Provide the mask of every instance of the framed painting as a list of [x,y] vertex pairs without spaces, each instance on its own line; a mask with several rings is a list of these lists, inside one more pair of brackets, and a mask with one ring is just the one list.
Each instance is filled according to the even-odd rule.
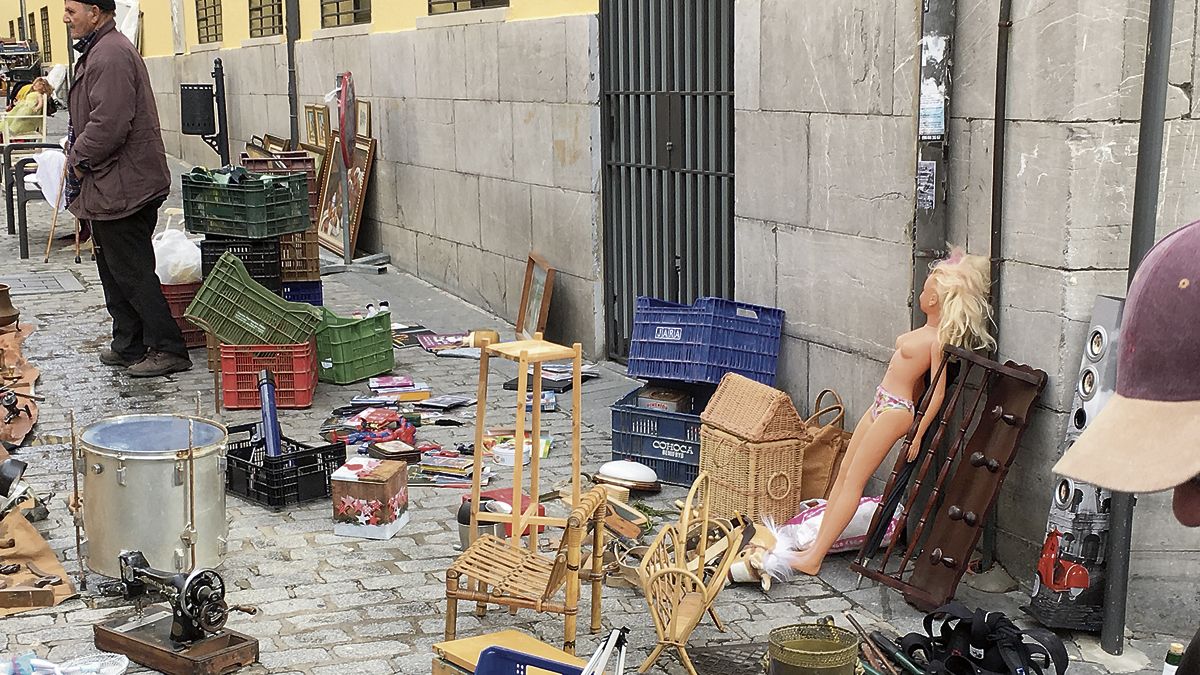
[[315,104],[311,106],[314,114],[316,130],[315,140],[314,144],[323,147],[328,146],[331,133],[328,106],[321,104]]
[[305,105],[306,134],[306,143],[310,145],[318,145],[318,136],[317,119],[315,106],[311,105]]
[[264,159],[273,159],[276,155],[265,148],[260,139],[255,138],[246,144],[244,152],[249,158]]
[[289,151],[290,147],[290,140],[277,137],[265,133],[262,138],[264,147],[270,152],[276,154]]
[[534,253],[529,253],[519,312],[516,325],[516,334],[527,339],[532,339],[535,333],[544,332],[549,313],[555,270],[542,258]]
[[357,125],[356,129],[359,136],[368,137],[372,136],[372,126],[371,102],[357,98],[355,105],[356,109]]
[[343,223],[343,197],[340,170],[341,141],[338,135],[332,133],[322,172],[322,194],[318,219],[318,237],[322,246],[338,255],[344,255],[343,238],[343,228],[349,226],[351,256],[357,241],[366,190],[368,185],[376,148],[376,140],[358,136],[352,155],[352,164],[349,170],[349,223]]
[[318,182],[322,184],[318,187],[323,187],[323,177],[324,163],[328,154],[328,148],[324,146],[306,143],[301,143],[301,149],[314,159],[315,176],[317,176]]

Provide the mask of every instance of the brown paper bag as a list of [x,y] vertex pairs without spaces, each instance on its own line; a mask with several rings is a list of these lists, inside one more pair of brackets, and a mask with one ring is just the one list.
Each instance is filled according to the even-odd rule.
[[[802,500],[827,497],[839,469],[851,435],[844,427],[845,414],[843,402],[836,392],[830,389],[825,389],[818,394],[813,407],[816,412],[805,422],[812,441],[804,448],[801,493]],[[823,401],[827,396],[833,398],[834,404],[823,407]],[[830,415],[834,416],[828,423],[821,425],[819,420]]]

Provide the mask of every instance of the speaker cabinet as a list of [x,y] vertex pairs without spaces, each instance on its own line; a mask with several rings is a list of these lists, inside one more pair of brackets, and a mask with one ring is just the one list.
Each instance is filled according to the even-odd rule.
[[[1058,477],[1055,483],[1043,545],[1034,577],[1029,611],[1039,622],[1050,628],[1092,631],[1100,631],[1103,616],[1104,586],[1111,496],[1108,491],[1064,477]],[[1090,328],[1086,336],[1070,414],[1060,454],[1068,450],[1115,392],[1123,299],[1099,295],[1095,301]]]

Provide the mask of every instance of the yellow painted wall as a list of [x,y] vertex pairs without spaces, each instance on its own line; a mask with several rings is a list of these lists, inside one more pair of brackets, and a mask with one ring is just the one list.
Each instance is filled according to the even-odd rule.
[[[142,35],[143,42],[142,50],[144,57],[170,56],[174,54],[174,29],[172,24],[170,8],[170,0],[149,0],[142,3],[143,24]],[[185,26],[192,26],[184,16]]]
[[[31,13],[34,18],[34,25],[39,51],[43,45],[43,29],[41,21],[41,8],[48,8],[51,34],[51,60],[46,64],[67,63],[67,35],[65,26],[62,22],[63,10],[63,0],[26,0],[26,21]],[[3,0],[0,4],[0,32],[4,37],[8,37],[8,21],[14,21],[14,35],[19,37],[19,30],[16,26],[16,18],[21,15],[19,0]]]
[[599,12],[599,0],[510,0],[510,7],[508,15],[508,20],[522,20],[581,14],[595,14]]
[[412,29],[416,27],[416,18],[428,15],[428,4],[426,0],[392,0],[386,12],[377,4],[373,4],[372,19],[372,32],[386,32]]

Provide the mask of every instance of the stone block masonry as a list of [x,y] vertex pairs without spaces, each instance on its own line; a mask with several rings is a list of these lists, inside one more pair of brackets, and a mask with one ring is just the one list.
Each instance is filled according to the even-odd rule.
[[[886,7],[857,1],[818,5],[780,0],[737,0],[735,33],[737,197],[735,235],[738,298],[782,306],[788,313],[779,381],[800,402],[828,386],[842,392],[852,421],[865,410],[898,334],[909,328],[916,150],[914,96],[919,19],[908,2]],[[1124,293],[1138,137],[1138,119],[1146,30],[1146,2],[1078,0],[1040,3],[1014,2],[1005,177],[1000,357],[1043,368],[1051,379],[999,505],[1000,560],[1019,581],[1029,584],[1041,541],[1057,460],[1094,295]],[[948,238],[975,253],[989,255],[997,0],[958,2],[949,142]],[[1189,630],[1199,612],[1200,533],[1175,526],[1164,498],[1139,500],[1129,609],[1131,624]],[[1200,217],[1191,203],[1200,183],[1195,161],[1200,127],[1192,86],[1200,63],[1196,2],[1176,6],[1159,236]]]
[[[599,134],[597,24],[595,15],[537,20],[426,27],[408,31],[314,40],[297,44],[298,87],[302,103],[321,103],[337,72],[354,72],[357,96],[372,103],[373,135],[379,142],[360,234],[360,250],[389,252],[398,266],[515,322],[529,250],[540,252],[558,271],[549,339],[582,343],[590,357],[603,351],[602,314],[598,312],[600,285]],[[197,139],[178,135],[178,82],[207,82],[213,56],[224,59],[228,79],[231,146],[235,158],[249,138],[266,133],[286,138],[289,129],[283,44],[149,60],[170,151],[195,164],[214,165],[216,155]]]

